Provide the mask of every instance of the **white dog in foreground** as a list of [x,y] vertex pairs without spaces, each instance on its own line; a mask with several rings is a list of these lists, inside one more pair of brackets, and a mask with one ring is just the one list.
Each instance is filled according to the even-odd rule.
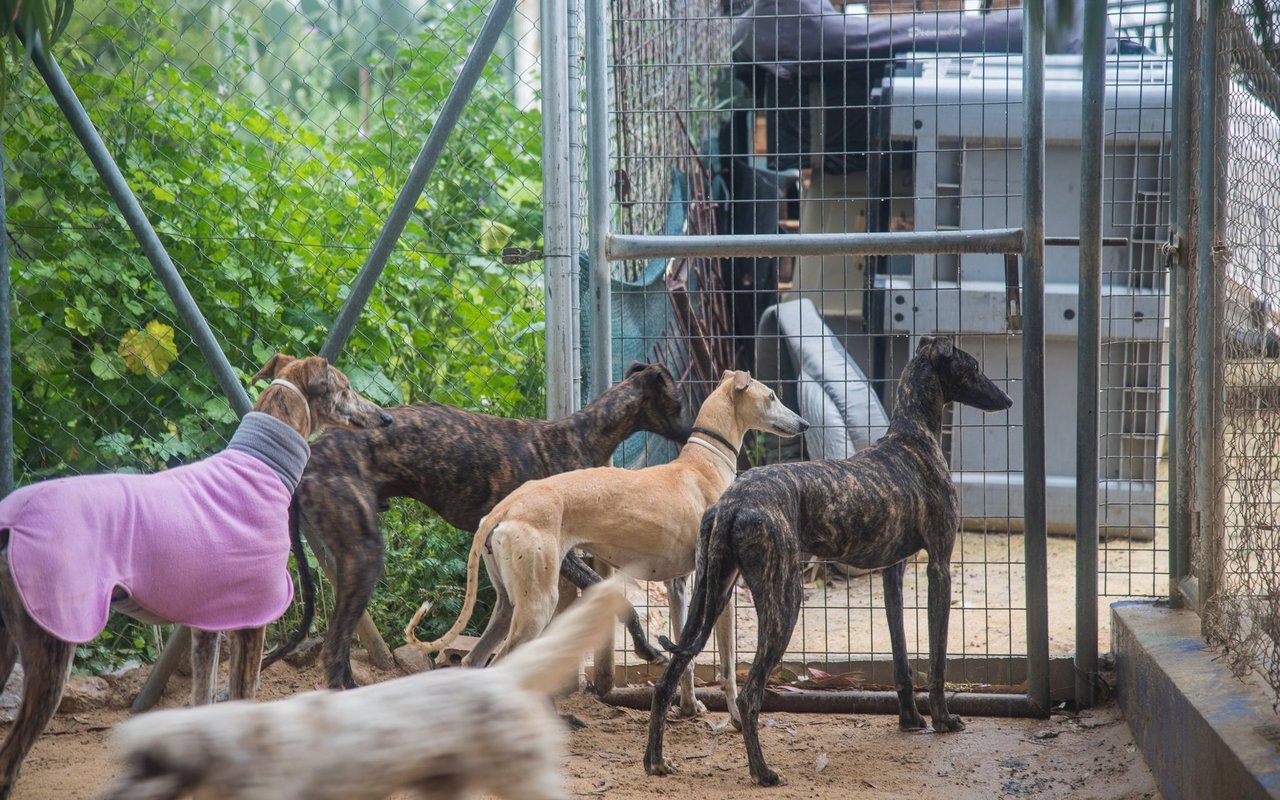
[[351,800],[381,798],[401,790],[432,798],[458,798],[479,790],[499,797],[535,800],[567,797],[559,773],[566,735],[547,694],[572,686],[582,655],[602,645],[627,606],[620,577],[587,589],[583,597],[549,625],[544,635],[513,650],[509,656],[489,669],[450,669],[422,673],[350,691],[318,691],[268,703],[234,702],[211,706],[155,712],[122,723],[113,734],[113,750],[126,769],[103,793],[104,800],[175,800],[186,795],[244,800]]

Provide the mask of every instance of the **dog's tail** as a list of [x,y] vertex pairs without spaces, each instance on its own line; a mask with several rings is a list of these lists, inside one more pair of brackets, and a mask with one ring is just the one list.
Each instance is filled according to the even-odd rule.
[[701,522],[696,557],[697,568],[685,626],[682,630],[678,647],[665,636],[660,636],[659,641],[668,652],[679,655],[695,655],[702,650],[714,630],[716,621],[726,605],[738,572],[732,551],[731,534],[735,512],[731,505],[718,502],[705,512]]
[[293,652],[309,633],[314,619],[316,595],[314,579],[310,570],[303,545],[300,529],[298,502],[296,496],[289,502],[288,523],[291,547],[298,571],[303,604],[303,616],[297,628],[286,641],[280,644],[263,658],[261,668],[265,669]]
[[405,628],[405,636],[408,644],[427,655],[440,651],[449,645],[462,631],[471,618],[478,594],[478,569],[483,548],[496,525],[489,525],[487,516],[481,522],[474,536],[467,563],[466,593],[463,607],[456,622],[443,636],[433,642],[423,643],[416,637],[415,630],[421,620],[431,608],[430,600],[424,601]]
[[529,691],[554,693],[568,687],[575,677],[583,654],[594,651],[608,640],[620,616],[626,614],[630,607],[625,595],[624,576],[617,575],[585,589],[581,598],[553,620],[539,637],[514,648],[491,669],[509,672],[512,682]]

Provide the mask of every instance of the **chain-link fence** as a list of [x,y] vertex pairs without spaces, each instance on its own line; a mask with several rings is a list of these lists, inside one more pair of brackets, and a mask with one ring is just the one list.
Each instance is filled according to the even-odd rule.
[[[237,373],[244,379],[276,352],[317,353],[379,231],[484,19],[485,3],[444,4],[417,0],[215,2],[82,0],[54,53]],[[35,70],[29,70],[4,106],[3,141],[12,261],[16,477],[19,482],[87,471],[161,469],[218,451],[235,425],[235,416],[95,170]],[[428,399],[503,415],[540,417],[544,414],[543,289],[539,262],[504,264],[504,246],[537,251],[542,236],[540,115],[531,102],[538,84],[529,63],[538,46],[520,9],[518,22],[483,74],[338,364],[370,399],[389,405]],[[463,544],[455,531],[408,505],[388,517],[389,567],[374,613],[388,632],[397,630],[427,590],[461,584]],[[81,658],[151,654],[153,636],[112,622],[113,636],[83,649]]]
[[1275,155],[1280,152],[1280,56],[1275,25],[1280,24],[1280,10],[1262,4],[1238,2],[1224,12],[1218,71],[1223,75],[1225,119],[1220,130],[1214,176],[1223,190],[1224,223],[1215,244],[1215,268],[1222,270],[1219,300],[1222,326],[1224,387],[1223,436],[1220,446],[1222,514],[1216,530],[1215,558],[1199,568],[1213,570],[1214,591],[1204,610],[1210,640],[1222,645],[1232,666],[1240,673],[1256,670],[1272,688],[1280,706],[1280,508],[1280,168]]

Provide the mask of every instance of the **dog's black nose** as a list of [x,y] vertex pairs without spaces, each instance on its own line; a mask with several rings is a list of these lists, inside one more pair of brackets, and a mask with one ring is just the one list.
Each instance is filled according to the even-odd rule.
[[803,419],[800,419],[799,424],[799,431],[803,432],[810,428],[810,423]]
[[388,413],[384,411],[380,412],[380,417],[381,425],[384,427],[391,425],[394,421],[392,416]]

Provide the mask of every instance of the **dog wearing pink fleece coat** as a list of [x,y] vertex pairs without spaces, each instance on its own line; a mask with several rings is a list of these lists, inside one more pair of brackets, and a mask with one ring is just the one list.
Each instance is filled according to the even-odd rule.
[[210,703],[216,678],[219,631],[231,640],[230,693],[234,699],[253,699],[266,624],[280,617],[292,598],[289,557],[288,505],[310,454],[306,436],[323,426],[366,427],[391,424],[392,417],[351,389],[348,378],[318,356],[301,360],[277,354],[253,379],[273,379],[236,431],[225,450],[199,462],[148,475],[114,474],[54,479],[18,489],[0,502],[0,685],[20,656],[24,667],[24,695],[14,724],[0,749],[0,800],[10,797],[22,761],[58,707],[73,662],[75,644],[90,641],[102,631],[112,608],[148,622],[176,622],[193,628],[193,703]]

